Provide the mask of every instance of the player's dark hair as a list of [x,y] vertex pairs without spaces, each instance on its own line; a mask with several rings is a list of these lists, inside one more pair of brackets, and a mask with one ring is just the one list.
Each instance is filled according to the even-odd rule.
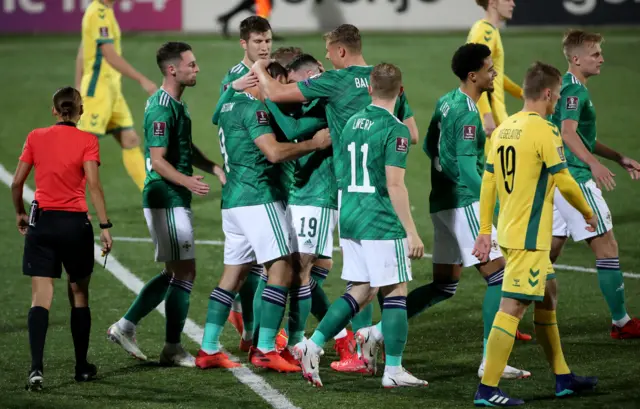
[[590,45],[602,43],[604,40],[602,35],[598,33],[587,32],[579,29],[570,29],[565,34],[563,38],[563,52],[566,58],[570,61],[573,53],[576,49],[586,44]]
[[303,69],[311,69],[319,67],[319,63],[316,58],[309,54],[301,54],[294,59],[288,66],[289,71],[297,71]]
[[399,68],[395,65],[383,62],[374,67],[370,76],[370,83],[373,97],[389,100],[399,96],[402,85],[402,74]]
[[268,65],[267,70],[267,71],[271,77],[275,79],[279,76],[283,76],[286,78],[288,77],[288,73],[287,69],[277,62],[273,62]]
[[469,73],[481,70],[484,65],[485,59],[491,55],[491,50],[485,44],[472,43],[468,43],[459,47],[454,54],[451,64],[452,72],[462,81],[466,81],[468,77]]
[[553,66],[538,61],[530,66],[526,73],[523,86],[524,94],[524,98],[528,100],[539,100],[542,96],[544,90],[556,87],[560,85],[562,81],[562,75],[560,71]]
[[360,33],[358,28],[350,24],[343,24],[335,29],[323,35],[323,39],[330,44],[338,43],[351,52],[359,54],[362,50],[362,42]]
[[490,0],[476,0],[476,3],[485,10],[487,10],[488,9],[489,1]]
[[243,40],[248,41],[252,33],[261,34],[272,30],[269,21],[262,17],[254,15],[246,18],[241,21],[239,29],[240,31],[240,38]]
[[181,60],[183,51],[184,52],[193,50],[189,44],[182,42],[166,42],[159,48],[157,52],[156,57],[157,64],[162,74],[166,76],[166,69],[169,64],[178,60]]
[[67,86],[57,90],[53,96],[53,105],[56,112],[63,121],[71,121],[82,114],[82,98],[80,92],[74,88],[69,86]]
[[271,57],[273,59],[285,67],[289,65],[296,58],[304,52],[300,47],[296,47],[290,46],[292,47],[281,47],[272,52]]

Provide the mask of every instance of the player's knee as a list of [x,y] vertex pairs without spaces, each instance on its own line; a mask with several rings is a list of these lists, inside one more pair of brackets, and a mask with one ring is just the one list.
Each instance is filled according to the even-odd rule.
[[136,132],[132,129],[128,130],[122,131],[114,135],[120,144],[123,149],[131,149],[140,146],[140,139]]
[[172,261],[167,263],[167,270],[173,272],[173,278],[178,280],[189,281],[194,282],[196,277],[196,269],[195,260],[180,260]]

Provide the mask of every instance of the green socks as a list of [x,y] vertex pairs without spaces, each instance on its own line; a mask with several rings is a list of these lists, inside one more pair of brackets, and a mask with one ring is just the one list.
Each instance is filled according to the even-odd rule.
[[208,307],[202,342],[202,350],[208,354],[212,354],[220,350],[219,339],[230,311],[236,293],[230,292],[217,287],[211,292]]
[[310,285],[307,284],[297,288],[291,288],[289,292],[289,315],[287,332],[288,334],[288,345],[293,346],[303,340],[306,323],[312,307],[312,301]]
[[130,307],[124,316],[125,319],[136,325],[138,324],[140,320],[150,313],[154,309],[165,299],[171,278],[171,277],[164,269],[162,272],[154,277],[148,282],[147,282]]
[[244,330],[245,334],[251,334],[254,329],[255,322],[254,311],[254,298],[261,279],[260,274],[262,270],[262,265],[254,265],[252,268],[238,294],[240,298],[242,309],[242,314]]
[[325,344],[326,340],[332,338],[340,332],[359,311],[359,306],[355,299],[349,294],[347,293],[335,301],[331,306],[313,334],[310,339],[321,348]]
[[407,297],[407,314],[409,318],[419,314],[430,307],[450,298],[455,294],[458,285],[458,281],[453,281],[449,282],[433,282],[424,286],[419,287],[410,292]]
[[190,303],[190,294],[193,286],[193,282],[188,280],[180,280],[172,277],[167,293],[165,301],[166,321],[166,343],[172,344],[176,344],[180,343],[181,334],[187,317]]
[[282,286],[272,285],[267,285],[262,293],[262,300],[260,316],[260,328],[258,336],[258,341],[257,348],[264,353],[266,353],[275,349],[275,339],[280,327],[284,314],[287,298],[288,289]]
[[408,333],[407,297],[401,296],[395,296],[391,297],[386,297],[384,300],[382,315],[382,333],[384,338],[385,352],[385,366],[401,366],[402,362],[402,355],[406,344]]
[[619,321],[627,317],[627,312],[625,306],[625,298],[623,276],[620,270],[619,259],[617,258],[596,259],[596,264],[600,288],[609,307],[613,321]]

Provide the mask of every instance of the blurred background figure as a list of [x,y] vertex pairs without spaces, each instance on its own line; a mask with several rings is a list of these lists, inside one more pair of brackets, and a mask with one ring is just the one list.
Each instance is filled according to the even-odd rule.
[[[237,6],[217,18],[218,22],[222,28],[222,33],[225,38],[230,38],[229,29],[229,22],[234,16],[244,11],[246,11],[269,20],[273,6],[273,0],[241,0]],[[274,36],[274,40],[282,38]]]

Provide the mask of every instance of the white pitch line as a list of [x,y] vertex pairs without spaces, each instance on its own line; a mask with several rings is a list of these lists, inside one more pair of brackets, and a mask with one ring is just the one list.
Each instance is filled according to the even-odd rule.
[[[585,267],[562,264],[554,264],[554,268],[559,270],[572,271],[587,273],[597,274],[597,270],[593,268],[589,268]],[[137,237],[113,237],[113,241],[134,242],[139,242],[150,243],[152,242],[151,238]],[[195,244],[205,245],[222,246],[224,245],[224,241],[218,240],[195,240]],[[623,276],[626,277],[636,279],[640,279],[640,274],[633,272],[623,272]],[[423,258],[432,258],[432,254],[425,253]],[[340,247],[334,247],[334,252],[340,252]]]
[[[272,387],[260,376],[256,374],[250,369],[243,365],[242,367],[228,369],[239,381],[247,386],[263,399],[276,409],[301,409],[294,405],[281,393]],[[137,295],[142,289],[145,283],[124,266],[112,255],[107,258],[106,269],[124,285]],[[183,332],[196,343],[200,346],[203,335],[203,329],[190,319],[187,318]],[[0,163],[0,180],[10,188],[14,176],[9,172]],[[29,187],[25,185],[23,192],[23,199],[28,205],[34,198],[34,191]],[[101,256],[101,249],[98,245],[94,244],[94,256],[96,263],[103,264],[104,261]],[[164,301],[155,309],[165,317],[165,304]],[[147,239],[127,238],[118,238],[118,241],[147,241]],[[235,361],[239,361],[237,357],[228,354],[229,358]]]

